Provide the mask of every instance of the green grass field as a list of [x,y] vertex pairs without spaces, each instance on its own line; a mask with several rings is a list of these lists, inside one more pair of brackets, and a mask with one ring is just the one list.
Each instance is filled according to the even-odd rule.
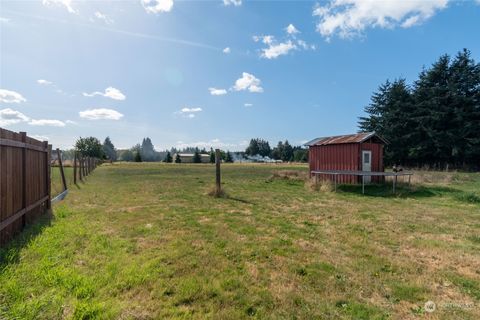
[[[317,190],[294,173],[307,172],[307,166],[265,165],[223,165],[223,181],[228,197],[216,198],[207,195],[213,189],[214,167],[210,165],[194,165],[117,163],[98,167],[85,183],[72,188],[66,200],[54,206],[54,217],[31,226],[6,248],[0,250],[0,319],[158,319],[168,318],[265,319],[480,319],[480,174],[444,173],[420,173],[411,190],[401,186],[398,195],[390,195],[391,189],[384,186],[369,186],[365,197],[358,186],[341,186],[339,193]],[[424,305],[429,300],[437,304],[434,312],[427,314]]]

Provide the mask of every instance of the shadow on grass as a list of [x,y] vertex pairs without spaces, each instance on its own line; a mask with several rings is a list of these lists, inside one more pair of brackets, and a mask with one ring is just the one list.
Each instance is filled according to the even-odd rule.
[[252,205],[256,204],[254,202],[239,198],[226,195],[225,199],[239,202],[246,204],[250,204]]
[[247,200],[229,195],[224,189],[222,189],[219,191],[218,191],[214,189],[207,194],[210,196],[218,199],[222,199],[235,201],[240,202],[246,204],[250,204],[252,205],[256,203]]
[[[406,184],[398,184],[395,193],[393,193],[392,184],[370,184],[365,186],[365,193],[363,196],[390,198],[388,197],[403,198],[414,198],[418,199],[423,198],[427,198],[439,196],[450,196],[462,202],[476,202],[470,199],[476,200],[475,195],[471,196],[467,192],[447,186],[409,186]],[[362,195],[362,185],[341,185],[337,187],[339,191]]]
[[18,263],[20,258],[21,249],[28,246],[36,237],[42,233],[44,229],[50,226],[53,218],[53,215],[50,213],[45,213],[37,219],[33,223],[29,224],[20,232],[13,237],[8,243],[4,244],[0,249],[0,272],[8,265]]

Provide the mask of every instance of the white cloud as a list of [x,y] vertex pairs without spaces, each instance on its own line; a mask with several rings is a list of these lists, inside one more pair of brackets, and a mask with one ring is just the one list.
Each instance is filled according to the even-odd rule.
[[[38,126],[47,126],[64,127],[66,124],[60,120],[44,119],[35,120],[30,118],[24,114],[18,111],[8,108],[0,110],[0,126],[6,126],[23,122],[28,122],[29,125]],[[43,140],[48,140],[47,138]]]
[[316,49],[315,45],[311,45],[307,44],[304,40],[297,40],[297,45],[303,49],[306,50],[310,49],[314,50]]
[[124,100],[127,98],[126,97],[121,91],[117,89],[112,87],[107,87],[109,88],[106,88],[104,93],[100,92],[87,93],[83,93],[84,96],[91,97],[98,95],[99,95],[110,98],[116,100]]
[[227,47],[223,49],[223,53],[228,54],[231,52],[231,51],[230,47]]
[[70,120],[66,120],[65,123],[68,124],[77,125],[79,124],[75,121]]
[[253,36],[253,40],[256,42],[258,42],[260,41],[265,44],[270,44],[274,42],[275,40],[274,36],[270,35],[265,35],[261,36]]
[[6,126],[18,123],[23,122],[29,121],[30,119],[22,113],[18,111],[8,108],[0,110],[0,126]]
[[262,49],[262,53],[261,56],[268,59],[273,59],[279,57],[279,56],[288,54],[290,51],[295,49],[298,47],[290,40],[287,41],[282,43],[274,44],[270,44],[269,47]]
[[247,107],[251,107],[254,105],[250,103],[245,103],[244,106]]
[[65,127],[66,124],[63,122],[59,120],[46,119],[42,119],[36,120],[33,119],[27,124],[31,125],[36,126],[48,126],[61,127]]
[[172,9],[174,4],[173,0],[141,0],[141,3],[147,13],[151,13],[155,14],[163,12],[170,12]]
[[407,28],[425,21],[433,16],[438,11],[446,8],[449,0],[411,0],[407,1],[387,0],[382,1],[370,0],[332,0],[324,5],[317,5],[312,14],[320,18],[317,24],[317,31],[328,40],[333,36],[337,35],[341,38],[349,38],[360,35],[368,28],[394,28],[398,26]]
[[227,6],[231,5],[236,6],[240,6],[242,4],[242,0],[223,0],[224,5]]
[[209,87],[210,94],[216,96],[223,95],[227,94],[227,90],[223,89],[219,89],[211,87],[210,89]]
[[287,34],[282,41],[278,41],[274,36],[270,35],[257,36],[253,36],[253,40],[256,42],[261,42],[268,46],[261,49],[260,57],[268,59],[274,59],[280,56],[285,55],[294,50],[306,50],[310,49],[315,50],[315,46],[307,44],[304,40],[298,39],[296,38],[296,34],[301,33],[293,24],[289,24],[285,29]]
[[79,112],[79,116],[82,118],[90,120],[120,120],[124,115],[116,111],[116,110],[104,108],[100,108],[96,109],[90,109],[83,111]]
[[55,5],[60,6],[64,6],[70,14],[71,13],[78,13],[78,11],[73,8],[71,4],[72,4],[72,0],[42,0],[42,4],[45,6]]
[[98,11],[97,10],[94,14],[95,17],[100,20],[103,20],[105,24],[113,24],[114,22],[114,20],[110,18],[105,14],[102,13]]
[[185,107],[180,110],[180,111],[176,112],[184,117],[189,118],[191,119],[195,117],[195,114],[202,111],[202,108],[198,107]]
[[41,85],[51,85],[54,83],[52,82],[44,79],[41,79],[37,80],[37,83]]
[[285,29],[287,33],[291,35],[299,33],[299,31],[293,24],[289,24]]
[[26,100],[20,93],[13,91],[4,89],[0,89],[0,102],[7,103],[18,103],[25,102]]
[[241,78],[237,79],[234,86],[233,85],[233,90],[238,91],[248,90],[248,91],[252,92],[259,93],[263,92],[263,88],[259,85],[261,85],[261,80],[257,78],[253,75],[246,72],[243,72]]
[[202,110],[202,108],[198,107],[191,108],[187,107],[185,107],[180,110],[180,113],[194,113],[201,112]]

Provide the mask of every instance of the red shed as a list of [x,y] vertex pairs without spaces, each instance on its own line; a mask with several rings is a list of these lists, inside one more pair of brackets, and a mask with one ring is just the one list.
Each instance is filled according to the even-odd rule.
[[[306,143],[309,148],[309,160],[310,172],[316,170],[334,170],[357,171],[367,171],[384,172],[383,155],[384,146],[387,142],[381,137],[373,132],[369,133],[364,133],[318,138]],[[340,175],[337,181],[340,183],[358,183],[360,177],[356,176]],[[372,180],[379,181],[380,177],[365,177],[366,182]],[[333,176],[326,175],[322,178],[333,179]]]

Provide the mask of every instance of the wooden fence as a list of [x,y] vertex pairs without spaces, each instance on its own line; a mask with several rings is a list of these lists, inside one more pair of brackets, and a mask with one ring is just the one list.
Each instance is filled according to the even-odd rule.
[[51,147],[47,141],[42,142],[34,139],[27,136],[25,132],[16,133],[0,128],[0,245],[4,244],[16,234],[22,230],[26,224],[31,222],[51,208],[51,184],[50,169]]

